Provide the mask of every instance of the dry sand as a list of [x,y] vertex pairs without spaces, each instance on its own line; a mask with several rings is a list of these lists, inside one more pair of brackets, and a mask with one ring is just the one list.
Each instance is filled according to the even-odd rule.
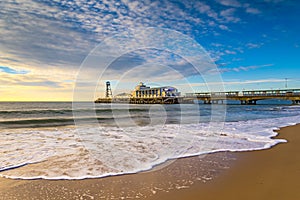
[[49,180],[13,180],[0,178],[0,200],[21,199],[114,199],[177,199],[184,200],[193,199],[197,200],[202,199],[208,200],[229,199],[249,199],[296,200],[300,199],[300,193],[298,189],[300,185],[300,158],[299,154],[300,150],[300,125],[281,129],[278,138],[288,139],[288,143],[283,143],[267,150],[236,153],[216,153],[205,156],[179,159],[164,166],[160,166],[153,171],[136,174],[111,177],[97,179],[75,180],[70,181],[64,180],[51,181]]

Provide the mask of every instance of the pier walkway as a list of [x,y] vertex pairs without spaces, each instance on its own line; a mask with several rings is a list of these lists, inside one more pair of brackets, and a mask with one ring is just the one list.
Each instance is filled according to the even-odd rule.
[[240,101],[242,105],[243,104],[248,105],[252,105],[256,104],[258,100],[274,99],[291,100],[293,104],[300,104],[300,89],[287,89],[285,90],[264,90],[242,91],[230,91],[226,92],[196,93],[188,93],[184,98],[185,100],[192,99],[202,100],[205,103],[203,104],[219,103],[219,102],[223,103],[223,101],[228,100],[233,100]]

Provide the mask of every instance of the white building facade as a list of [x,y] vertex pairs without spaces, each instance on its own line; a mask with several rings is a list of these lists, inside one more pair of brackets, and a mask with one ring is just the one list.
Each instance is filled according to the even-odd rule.
[[144,83],[140,82],[140,84],[136,86],[134,91],[132,91],[132,97],[139,98],[146,98],[165,97],[176,97],[180,96],[180,92],[174,87],[169,86],[159,87],[152,88],[145,85]]

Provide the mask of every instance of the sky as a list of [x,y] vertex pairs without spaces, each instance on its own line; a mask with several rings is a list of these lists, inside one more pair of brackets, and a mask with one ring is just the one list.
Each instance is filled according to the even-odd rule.
[[[124,0],[115,1],[62,0],[1,0],[0,9],[0,101],[72,101],[76,95],[76,100],[93,100],[96,96],[103,95],[105,81],[111,80],[114,94],[124,91],[129,92],[140,80],[151,86],[174,85],[183,92],[190,92],[191,86],[194,91],[200,92],[208,90],[207,84],[222,85],[224,90],[246,90],[271,89],[300,88],[299,68],[300,60],[300,2],[296,0],[147,0],[136,1]],[[210,64],[195,71],[193,64],[200,57]],[[208,74],[218,77],[209,81],[202,77]],[[102,55],[93,60],[97,53]],[[110,58],[115,58],[109,63]]]

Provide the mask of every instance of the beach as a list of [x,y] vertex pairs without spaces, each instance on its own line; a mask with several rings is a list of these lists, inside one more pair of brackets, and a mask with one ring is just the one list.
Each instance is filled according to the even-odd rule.
[[238,158],[236,164],[216,179],[206,184],[196,184],[188,190],[177,191],[173,193],[172,197],[163,194],[159,199],[241,199],[270,199],[275,200],[279,199],[294,200],[299,199],[300,195],[298,191],[299,187],[300,167],[300,158],[298,154],[300,149],[300,125],[299,125],[282,128],[279,132],[279,135],[275,138],[283,138],[287,140],[287,143],[282,143],[270,149],[259,151],[236,153]]
[[15,180],[3,178],[0,179],[0,199],[6,200],[13,199],[127,199],[239,199],[283,199],[290,200],[299,199],[300,195],[297,190],[300,176],[300,158],[298,154],[300,149],[300,125],[282,128],[276,138],[286,139],[288,143],[281,143],[269,149],[256,151],[240,152],[225,152],[213,153],[208,155],[185,158],[178,159],[169,163],[155,167],[152,171],[133,174],[101,178],[78,180]]

